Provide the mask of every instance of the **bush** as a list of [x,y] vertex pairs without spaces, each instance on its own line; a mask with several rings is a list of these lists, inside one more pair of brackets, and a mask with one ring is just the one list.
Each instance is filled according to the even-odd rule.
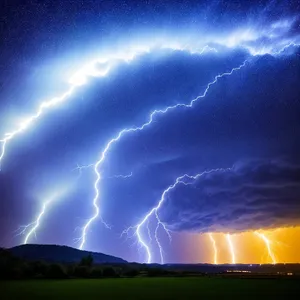
[[47,272],[46,277],[49,278],[54,279],[58,279],[67,278],[67,275],[65,270],[61,265],[57,264],[51,264],[48,269]]
[[84,278],[89,278],[91,274],[91,271],[89,267],[85,266],[76,266],[74,270],[74,275],[75,277]]
[[103,270],[101,268],[97,267],[95,269],[94,267],[91,271],[90,276],[93,278],[99,278],[103,277]]
[[23,277],[26,278],[34,278],[36,274],[35,275],[34,265],[33,267],[32,263],[28,262],[23,262],[20,266],[22,269],[23,273]]
[[166,274],[166,273],[163,269],[157,268],[149,268],[148,271],[148,276],[151,277],[161,276]]
[[117,277],[117,274],[114,268],[110,267],[107,267],[103,269],[103,277]]
[[11,278],[9,279],[22,279],[24,276],[23,272],[22,267],[13,267],[10,271],[9,277]]
[[122,274],[125,276],[131,277],[135,277],[139,275],[141,273],[136,269],[130,269],[126,271]]
[[42,261],[35,261],[30,264],[35,277],[42,277],[47,275],[48,271],[48,266],[49,265]]
[[72,265],[67,265],[66,268],[66,272],[68,276],[69,277],[73,277],[74,275],[76,266]]

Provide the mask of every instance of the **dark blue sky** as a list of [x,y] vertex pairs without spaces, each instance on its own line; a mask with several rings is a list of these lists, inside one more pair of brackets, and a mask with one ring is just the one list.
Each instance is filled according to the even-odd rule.
[[[108,253],[130,260],[143,261],[144,251],[119,237],[123,229],[138,222],[159,199],[164,189],[174,182],[177,177],[186,173],[193,175],[208,169],[233,167],[231,171],[204,175],[193,186],[181,186],[169,194],[160,212],[161,219],[174,231],[195,232],[232,232],[264,228],[299,225],[300,167],[299,155],[300,147],[300,51],[298,46],[290,47],[280,55],[273,54],[290,42],[300,42],[300,1],[262,1],[254,5],[247,1],[169,1],[47,1],[15,1],[15,4],[1,3],[0,108],[0,136],[14,129],[21,120],[31,115],[41,102],[60,94],[68,88],[68,79],[77,69],[102,51],[106,53],[145,44],[157,38],[175,41],[196,48],[207,43],[218,48],[218,52],[206,52],[201,55],[183,51],[157,49],[139,56],[130,62],[117,62],[106,77],[92,78],[63,104],[50,110],[31,127],[8,143],[0,175],[0,245],[8,247],[22,242],[25,236],[15,236],[17,227],[34,221],[44,201],[56,197],[37,231],[37,241],[32,235],[31,242],[64,244],[78,246],[73,240],[81,236],[81,229],[93,213],[93,206],[95,173],[92,168],[83,169],[80,177],[76,166],[95,163],[109,140],[125,127],[139,126],[148,120],[150,111],[179,103],[188,103],[202,93],[215,76],[239,66],[247,59],[246,66],[212,86],[207,96],[196,103],[193,108],[179,108],[164,115],[155,117],[152,125],[140,132],[130,133],[113,145],[100,169],[103,178],[99,184],[102,219],[113,226],[111,230],[105,229],[98,218],[87,233],[86,249]],[[168,245],[167,261],[188,261],[188,257],[183,257]],[[132,177],[124,179],[110,177],[132,173]],[[162,235],[162,242],[166,243],[166,236]]]

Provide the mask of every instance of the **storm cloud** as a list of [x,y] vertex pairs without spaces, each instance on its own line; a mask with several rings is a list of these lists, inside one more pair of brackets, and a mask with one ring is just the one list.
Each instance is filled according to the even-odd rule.
[[[147,122],[151,112],[181,103],[187,103],[203,94],[208,85],[219,74],[227,73],[243,64],[243,68],[219,79],[209,90],[205,97],[195,102],[192,108],[180,107],[155,116],[151,125],[138,132],[125,134],[111,147],[99,169],[102,179],[98,182],[100,214],[113,230],[107,230],[98,217],[88,231],[85,249],[107,253],[133,261],[138,259],[137,250],[118,237],[125,227],[136,224],[157,204],[164,189],[185,173],[193,175],[206,170],[232,167],[231,171],[217,172],[202,176],[191,186],[180,185],[169,195],[160,212],[162,220],[175,231],[242,231],[251,229],[298,225],[299,217],[299,189],[298,182],[300,165],[297,161],[300,151],[300,84],[300,58],[299,3],[294,1],[240,1],[239,5],[229,1],[163,1],[159,4],[141,0],[133,6],[131,1],[56,1],[45,0],[42,4],[38,1],[16,1],[15,6],[7,5],[0,11],[4,24],[0,31],[5,41],[0,59],[0,102],[1,138],[34,112],[41,102],[60,95],[69,87],[69,79],[95,58],[100,59],[96,71],[110,70],[106,77],[89,77],[86,84],[77,88],[69,100],[48,110],[41,118],[7,144],[5,158],[1,161],[0,184],[0,246],[9,247],[24,242],[24,236],[15,234],[18,227],[33,222],[47,198],[69,186],[70,190],[54,202],[43,218],[36,240],[31,242],[65,244],[75,247],[84,226],[95,212],[93,204],[96,174],[92,167],[79,170],[75,166],[95,164],[109,141],[125,128],[135,128]],[[128,55],[131,49],[147,46],[154,48],[128,61],[101,59],[113,53]],[[160,43],[172,45],[171,49],[159,48]],[[162,243],[169,243],[167,235],[161,234]],[[215,48],[202,52],[204,44]],[[148,226],[155,230],[156,218]],[[183,234],[181,245],[189,234]],[[284,52],[276,53],[286,45]]]
[[165,206],[160,210],[163,221],[167,223],[173,231],[221,232],[232,232],[292,226],[300,225],[300,181],[300,164],[291,163],[282,159],[273,160],[261,159],[238,162],[229,171],[218,171],[203,175],[192,185],[181,185],[168,196]]

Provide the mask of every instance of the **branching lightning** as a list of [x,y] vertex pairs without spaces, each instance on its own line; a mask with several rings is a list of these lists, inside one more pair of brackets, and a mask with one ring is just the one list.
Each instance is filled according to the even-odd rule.
[[[81,238],[82,242],[80,246],[82,250],[85,243],[87,230],[92,222],[98,217],[99,213],[99,208],[98,204],[99,192],[98,185],[101,179],[101,175],[98,170],[100,166],[104,161],[108,152],[113,144],[119,140],[124,135],[131,132],[141,131],[147,127],[153,122],[153,118],[157,115],[161,114],[165,114],[170,111],[180,107],[192,108],[195,102],[205,97],[212,86],[218,82],[220,78],[231,76],[235,72],[241,69],[246,66],[247,59],[240,66],[232,68],[230,72],[226,72],[216,75],[213,81],[209,82],[206,87],[203,93],[190,101],[188,104],[179,103],[172,106],[169,106],[164,109],[160,110],[155,110],[151,112],[148,121],[139,127],[126,128],[122,130],[118,133],[116,137],[112,138],[107,144],[100,156],[100,159],[96,163],[94,168],[96,175],[96,181],[94,182],[95,196],[93,200],[93,205],[95,209],[95,213],[84,226]],[[104,221],[100,215],[102,223],[107,227],[106,223]]]
[[42,116],[46,109],[53,107],[67,100],[73,93],[75,89],[75,86],[71,86],[67,92],[66,92],[62,95],[58,97],[56,97],[48,101],[42,102],[35,114],[25,120],[19,124],[19,126],[16,130],[6,133],[4,138],[0,140],[1,143],[2,141],[2,150],[0,156],[0,164],[5,154],[6,146],[7,142],[12,139],[18,134],[24,131],[33,124],[36,120]]
[[19,228],[14,232],[16,232],[16,236],[22,235],[26,234],[27,230],[33,226],[34,226],[36,222],[34,222],[24,225],[19,226]]
[[276,264],[277,263],[276,258],[271,248],[271,243],[269,239],[262,233],[260,233],[256,231],[255,234],[263,240],[266,246],[268,253],[268,254],[271,259],[273,264]]
[[159,221],[158,223],[157,221],[157,225],[155,231],[155,236],[154,234],[156,242],[159,249],[161,261],[162,265],[164,262],[164,254],[163,256],[164,252],[163,249],[158,237],[158,232],[160,225],[161,222]]
[[[60,96],[42,102],[38,107],[35,113],[20,123],[15,130],[5,133],[3,138],[0,141],[2,144],[0,158],[0,166],[6,152],[6,147],[8,142],[31,126],[48,110],[70,99],[78,87],[86,84],[89,77],[102,77],[107,76],[113,67],[119,62],[129,62],[136,58],[136,57],[154,50],[167,49],[174,51],[185,51],[194,54],[202,55],[205,51],[218,52],[216,48],[207,45],[200,49],[194,46],[183,46],[176,43],[168,42],[170,43],[164,43],[159,46],[154,43],[153,45],[138,46],[132,49],[125,49],[121,52],[117,52],[94,60],[85,65],[71,76],[69,83],[71,84],[68,90]],[[227,40],[220,40],[212,41],[213,44],[218,44],[224,47],[243,47],[248,50],[252,56],[265,54],[278,55],[285,51],[289,46],[299,46],[299,44],[292,41],[277,51],[273,51],[273,47],[267,51],[263,48],[261,51],[257,51],[248,46],[243,45],[236,42],[232,43],[232,38],[230,38],[231,43]],[[233,35],[233,40],[235,41],[237,35]],[[240,42],[244,40],[236,40]]]
[[71,171],[77,171],[78,169],[78,178],[81,177],[82,173],[82,170],[85,169],[89,168],[94,166],[94,164],[85,165],[81,165],[77,164],[76,168],[75,168]]
[[[224,169],[218,168],[220,169],[214,169],[197,174],[193,176],[185,174],[177,178],[174,183],[164,190],[160,199],[157,205],[150,210],[144,217],[141,222],[134,226],[132,226],[123,231],[121,236],[124,234],[128,234],[132,230],[134,230],[134,234],[137,238],[140,245],[144,248],[147,255],[146,263],[152,263],[152,255],[151,250],[144,238],[142,236],[142,229],[145,224],[147,224],[152,216],[155,215],[157,222],[157,226],[155,230],[155,239],[159,248],[160,253],[161,263],[164,264],[163,250],[158,238],[157,233],[159,227],[162,226],[169,238],[171,240],[170,230],[166,226],[160,219],[158,215],[158,212],[165,200],[168,193],[174,189],[175,189],[177,185],[182,184],[186,185],[190,185],[200,177],[204,175],[209,174],[213,172],[223,172],[231,170],[231,168]],[[191,181],[185,181],[189,179]]]
[[150,221],[148,220],[147,225],[147,229],[148,237],[151,244],[152,241],[151,232],[149,226]]
[[212,233],[207,234],[209,235],[209,238],[212,244],[214,252],[214,264],[218,264],[218,251],[217,247],[216,242],[212,234]]
[[108,177],[108,178],[112,178],[110,179],[115,178],[120,178],[125,179],[129,178],[133,176],[133,173],[132,172],[126,175],[116,175]]
[[36,231],[40,224],[40,219],[41,221],[42,217],[44,214],[48,205],[53,201],[49,200],[47,201],[43,204],[42,209],[35,222],[33,227],[26,236],[24,240],[24,244],[28,244],[27,243],[32,233],[36,234]]
[[226,237],[228,245],[231,255],[231,264],[236,264],[235,250],[234,247],[233,243],[231,239],[231,235],[229,234],[230,233],[226,234]]
[[[84,169],[87,169],[95,166],[93,165],[95,164],[81,165],[77,164],[77,166],[73,169],[71,170],[73,171],[77,171],[78,169],[79,176],[78,176],[79,178],[82,174],[82,170]],[[133,172],[128,173],[130,174],[122,175],[124,174],[110,176],[106,178],[112,179],[116,178],[117,179],[125,179],[129,178],[133,176]]]
[[288,43],[288,44],[284,46],[280,49],[274,53],[274,55],[278,55],[282,54],[285,50],[291,47],[299,47],[300,45],[300,44],[298,44],[294,42],[292,42]]
[[[34,221],[26,225],[23,225],[19,227],[17,231],[19,233],[16,235],[26,235],[24,239],[23,244],[27,244],[29,240],[33,233],[36,237],[36,232],[40,226],[42,220],[47,211],[51,205],[58,200],[61,199],[64,194],[69,188],[68,184],[61,190],[60,190],[46,200],[43,204],[39,213]],[[26,234],[27,230],[29,232]]]
[[[92,61],[78,71],[71,77],[69,81],[71,85],[69,89],[64,93],[62,95],[43,102],[39,106],[34,114],[20,123],[15,130],[5,133],[4,138],[0,139],[2,145],[0,157],[0,166],[5,154],[8,141],[12,140],[17,135],[23,132],[31,126],[48,110],[68,100],[74,93],[77,87],[84,85],[88,82],[88,77],[105,77],[116,63],[121,61],[125,62],[129,62],[138,56],[147,53],[152,49],[149,45],[144,47],[138,47],[130,51],[124,51],[121,53],[115,53],[103,58]],[[166,49],[182,51],[188,51],[191,53],[197,53],[198,51],[185,47],[185,48],[168,44],[170,45],[162,45],[160,49]],[[206,51],[212,51],[217,52],[216,48],[209,47],[207,44],[200,52],[201,55]],[[102,64],[102,69],[96,67]]]

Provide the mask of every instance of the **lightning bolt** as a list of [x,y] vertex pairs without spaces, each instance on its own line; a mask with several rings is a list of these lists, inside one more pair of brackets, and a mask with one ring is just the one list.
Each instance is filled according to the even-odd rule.
[[277,263],[276,258],[271,248],[271,244],[270,240],[262,233],[256,232],[254,233],[263,240],[266,246],[268,253],[268,254],[271,259],[273,264],[276,264]]
[[[19,124],[15,130],[4,134],[4,138],[0,139],[2,144],[0,158],[0,166],[5,154],[7,143],[17,135],[23,132],[31,126],[48,110],[68,100],[74,93],[77,87],[84,85],[88,82],[88,77],[103,77],[107,75],[114,65],[118,62],[129,62],[138,56],[149,52],[151,48],[146,46],[144,47],[136,47],[136,49],[124,51],[121,53],[116,53],[103,58],[97,59],[89,63],[83,67],[72,76],[69,81],[71,85],[69,89],[64,93],[62,95],[43,102],[39,105],[36,112]],[[166,49],[182,51],[188,51],[191,53],[197,53],[197,51],[192,51],[191,49],[173,45],[162,45],[160,49]],[[200,52],[201,55],[206,51],[212,51],[217,52],[216,48],[209,47],[207,44]],[[98,64],[107,64],[101,70],[97,69]]]
[[[181,46],[177,44],[168,43],[160,46],[155,45],[141,46],[136,47],[133,49],[130,48],[118,53],[114,53],[107,56],[96,59],[90,62],[77,71],[69,80],[70,86],[68,90],[61,95],[42,102],[38,107],[35,113],[20,123],[15,130],[5,133],[4,138],[0,139],[2,144],[0,158],[0,166],[6,152],[6,147],[8,142],[31,126],[48,110],[68,100],[74,93],[77,87],[85,85],[88,81],[88,77],[102,77],[107,76],[113,67],[119,62],[124,62],[128,63],[138,56],[143,54],[148,53],[152,50],[167,49],[174,51],[185,51],[194,54],[196,53],[200,55],[207,51],[218,52],[218,50],[208,45],[199,50],[197,48],[190,46]],[[242,45],[235,45],[236,47],[241,46],[248,50],[252,56],[267,54],[278,55],[284,52],[284,50],[291,46],[299,46],[296,42],[291,42],[286,45],[280,50],[276,52],[262,50],[263,51],[254,51],[250,46],[246,47]],[[220,40],[218,41],[213,42],[222,46],[229,46]],[[103,68],[99,69],[99,65]]]
[[71,171],[77,171],[78,169],[78,178],[80,178],[82,174],[82,170],[85,169],[89,168],[94,166],[94,164],[83,165],[75,164],[77,165],[76,168],[75,168]]
[[158,235],[158,231],[160,226],[160,222],[158,222],[155,230],[155,238],[157,245],[159,249],[161,260],[161,264],[165,263],[164,262],[164,258],[163,254],[164,252],[159,240]]
[[147,225],[147,230],[149,241],[152,242],[151,232],[149,226],[149,222],[150,224],[149,219]]
[[168,237],[170,242],[172,241],[172,237],[171,236],[169,228],[168,230],[166,226],[163,222],[162,223],[158,215],[158,211],[156,209],[155,214],[157,222],[157,224],[154,235],[155,237],[156,242],[159,249],[161,261],[161,264],[164,264],[164,251],[158,237],[158,231],[160,227],[162,227],[165,233],[166,233]]
[[[76,171],[78,170],[79,174],[78,178],[79,177],[82,175],[82,170],[85,169],[92,167],[94,167],[94,164],[82,165],[76,164],[77,166],[71,171]],[[107,178],[111,179],[115,178],[119,179],[120,178],[125,179],[129,178],[133,176],[133,173],[132,172],[126,175],[121,175],[123,174],[117,175],[115,175],[107,177]]]
[[[27,244],[29,240],[33,233],[34,234],[36,238],[36,232],[40,226],[43,217],[46,213],[49,208],[53,203],[62,198],[62,197],[70,188],[69,184],[68,186],[67,184],[64,188],[56,192],[55,194],[48,198],[48,200],[44,201],[40,211],[35,220],[35,221],[32,222],[26,225],[20,226],[17,230],[19,233],[16,235],[26,235],[24,239],[23,244]],[[27,234],[25,233],[27,232],[29,228],[31,228]]]
[[[231,71],[222,73],[215,76],[214,80],[208,83],[203,93],[190,101],[188,104],[180,103],[176,104],[172,106],[169,106],[164,109],[151,111],[148,121],[139,127],[126,128],[122,130],[113,138],[109,141],[101,154],[99,159],[96,163],[94,169],[96,176],[96,180],[94,183],[95,196],[93,200],[93,205],[95,209],[94,215],[88,221],[83,228],[82,235],[80,238],[83,242],[79,245],[82,250],[86,240],[86,236],[87,230],[92,223],[99,215],[99,208],[98,204],[99,192],[98,185],[101,179],[101,175],[98,170],[100,166],[104,161],[108,152],[113,144],[120,140],[120,138],[126,134],[137,131],[141,131],[153,123],[153,119],[156,115],[165,114],[170,111],[175,109],[184,107],[187,108],[192,108],[195,102],[205,97],[212,86],[216,84],[221,78],[231,76],[235,72],[241,69],[246,66],[247,59],[242,64],[237,67],[232,68]],[[107,228],[107,225],[104,221],[102,217],[100,216],[102,222]]]
[[214,264],[218,264],[218,252],[215,239],[214,238],[212,234],[212,233],[207,234],[209,235],[209,238],[212,244],[214,252]]
[[231,255],[231,264],[236,264],[235,252],[234,247],[234,246],[231,239],[231,235],[228,233],[226,236],[227,241]]
[[35,225],[36,222],[33,222],[26,225],[23,225],[19,226],[19,228],[14,232],[16,232],[16,236],[22,235],[26,234],[26,233],[28,229],[29,228]]
[[53,199],[45,202],[44,203],[42,207],[41,211],[37,217],[36,221],[30,224],[29,225],[29,226],[34,224],[34,226],[32,228],[25,237],[24,242],[22,243],[27,244],[30,237],[33,233],[36,234],[36,230],[37,230],[40,224],[40,222],[42,218],[45,213],[48,206],[49,205],[52,203]]
[[[163,227],[170,239],[171,237],[170,232],[167,228],[165,224],[159,219],[158,212],[165,200],[167,194],[171,191],[176,188],[176,186],[180,184],[189,185],[196,181],[200,177],[204,175],[209,174],[213,172],[223,172],[231,170],[231,168],[224,169],[220,168],[218,169],[214,169],[202,172],[193,176],[185,174],[181,176],[176,178],[175,182],[164,190],[159,201],[157,205],[150,210],[144,217],[141,222],[134,226],[131,226],[122,232],[121,237],[124,233],[128,235],[129,231],[134,230],[134,234],[137,238],[140,245],[144,248],[147,255],[146,263],[152,263],[152,256],[150,248],[147,243],[142,236],[142,232],[141,231],[143,227],[150,219],[154,214],[158,223],[155,232],[155,237],[160,251],[161,263],[164,264],[163,251],[162,247],[160,243],[157,235],[157,231],[160,225]],[[188,179],[193,182],[184,181]]]
[[278,55],[282,54],[285,50],[291,47],[299,47],[300,45],[300,44],[298,44],[294,42],[290,42],[290,43],[284,46],[279,50],[275,52],[274,51],[274,55]]
[[39,107],[36,113],[19,124],[19,126],[16,130],[6,133],[4,138],[0,140],[1,143],[2,141],[2,149],[0,157],[0,164],[5,154],[6,146],[7,142],[12,139],[18,134],[24,131],[38,119],[44,113],[46,109],[53,107],[67,100],[73,93],[75,89],[75,86],[71,86],[70,89],[59,97],[56,97],[48,101],[42,102],[42,103]]
[[133,176],[133,173],[132,172],[126,175],[117,175],[111,176],[108,178],[120,178],[125,179],[129,178]]

